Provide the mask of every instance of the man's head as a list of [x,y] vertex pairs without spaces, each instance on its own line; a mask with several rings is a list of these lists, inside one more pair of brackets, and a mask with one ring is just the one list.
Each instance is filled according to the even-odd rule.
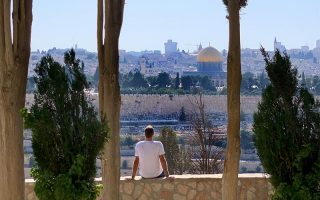
[[152,138],[152,137],[154,134],[154,130],[152,126],[151,125],[147,125],[149,126],[146,126],[145,131],[145,137],[148,138]]

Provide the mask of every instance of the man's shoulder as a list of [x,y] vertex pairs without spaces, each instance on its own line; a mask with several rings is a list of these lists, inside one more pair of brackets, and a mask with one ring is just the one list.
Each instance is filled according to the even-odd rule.
[[160,141],[154,141],[155,144],[161,144],[162,146],[162,142]]
[[136,146],[138,146],[144,143],[144,141],[140,141],[136,143]]
[[143,146],[144,146],[145,143],[148,147],[150,145],[153,146],[163,146],[162,142],[160,141],[138,141],[140,142],[136,143],[136,147]]
[[157,145],[157,148],[163,149],[164,148],[162,142],[160,141],[153,141],[156,143],[154,143],[156,147]]

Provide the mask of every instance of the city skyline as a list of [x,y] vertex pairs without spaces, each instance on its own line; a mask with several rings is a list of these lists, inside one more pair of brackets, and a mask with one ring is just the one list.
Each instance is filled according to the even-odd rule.
[[[219,50],[228,49],[228,22],[226,18],[226,9],[221,0],[212,1],[208,0],[196,1],[177,0],[173,2],[166,0],[155,0],[151,1],[143,0],[126,0],[124,19],[120,40],[120,48],[129,51],[158,50],[164,51],[164,44],[169,38],[178,43],[179,50],[195,50],[197,45],[201,43],[204,48],[210,44]],[[284,0],[280,2],[273,0],[264,2],[249,1],[249,5],[241,11],[241,36],[242,48],[258,48],[262,45],[269,50],[273,50],[273,43],[275,36],[287,49],[296,48],[307,45],[312,49],[316,46],[316,40],[320,39],[320,27],[316,19],[320,18],[320,1],[309,1],[303,2]],[[96,52],[96,2],[86,0],[70,1],[55,0],[57,1],[34,1],[33,12],[32,42],[31,46],[32,50],[46,50],[53,47],[62,48],[69,48],[76,44],[81,48]]]

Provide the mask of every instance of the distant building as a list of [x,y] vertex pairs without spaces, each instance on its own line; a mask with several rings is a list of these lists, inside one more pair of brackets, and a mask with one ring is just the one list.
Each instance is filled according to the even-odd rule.
[[147,65],[147,62],[145,58],[143,57],[141,57],[139,62],[140,64],[140,73],[146,77],[152,76],[156,76],[161,72],[163,71],[157,67],[151,67]]
[[320,40],[317,40],[316,43],[316,48],[320,48]]
[[168,40],[165,44],[164,42],[165,48],[165,54],[169,54],[178,52],[177,47],[177,42],[173,42],[172,40]]
[[301,46],[301,50],[304,52],[310,51],[309,50],[309,46],[308,46],[304,45],[306,46]]
[[280,43],[282,42],[278,42],[276,38],[275,37],[274,44],[274,51],[278,50],[277,49],[281,52],[287,51],[286,50],[285,46]]
[[223,61],[223,58],[221,54],[218,50],[214,48],[209,46],[209,47],[202,49],[199,53],[197,57],[197,71],[193,72],[183,72],[183,76],[207,76],[213,80],[215,86],[218,87],[224,86],[226,85],[227,73],[223,71],[222,65]]
[[319,63],[320,57],[320,40],[317,40],[316,43],[316,48],[313,49],[313,54],[316,59],[318,59],[318,63]]

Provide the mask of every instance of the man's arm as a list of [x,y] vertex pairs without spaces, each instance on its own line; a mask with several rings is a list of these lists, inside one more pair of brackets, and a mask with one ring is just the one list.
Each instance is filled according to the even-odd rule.
[[134,179],[136,175],[139,163],[139,156],[135,156],[134,163],[133,161],[132,175],[132,179]]
[[160,155],[159,157],[161,165],[163,169],[165,177],[169,177],[169,173],[167,165],[167,163],[166,159],[164,155]]

